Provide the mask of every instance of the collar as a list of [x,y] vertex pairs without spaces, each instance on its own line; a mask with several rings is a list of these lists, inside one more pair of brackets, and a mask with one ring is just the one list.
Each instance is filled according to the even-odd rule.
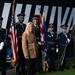
[[63,33],[65,35],[68,33]]

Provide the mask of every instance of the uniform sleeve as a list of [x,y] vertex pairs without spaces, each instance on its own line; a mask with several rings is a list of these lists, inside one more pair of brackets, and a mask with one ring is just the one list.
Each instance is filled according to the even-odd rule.
[[75,25],[72,30],[71,35],[75,43]]
[[4,41],[5,43],[7,36],[7,31],[8,30],[4,29],[2,31],[2,41]]
[[[35,44],[36,50],[36,54],[38,54],[38,48],[39,46],[35,38]],[[36,36],[35,37],[36,39]]]
[[5,45],[7,45],[7,40],[8,36],[7,33],[7,29],[5,30],[4,39]]
[[22,47],[23,53],[25,58],[28,58],[28,53],[27,42],[27,37],[25,33],[23,33],[22,38]]

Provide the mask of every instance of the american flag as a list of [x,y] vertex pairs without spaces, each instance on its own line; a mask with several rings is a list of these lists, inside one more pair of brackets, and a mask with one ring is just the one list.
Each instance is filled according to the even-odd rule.
[[39,14],[39,24],[40,30],[40,34],[41,38],[40,36],[41,47],[42,57],[43,71],[48,71],[48,62],[47,64],[48,58],[47,49],[48,45],[47,38],[47,32],[45,20],[45,16],[43,17],[42,18],[41,14]]
[[45,71],[45,58],[44,45],[45,42],[44,37],[44,33],[42,21],[42,16],[43,15],[39,14],[39,22],[40,34],[40,38],[41,46],[42,58],[42,66],[43,64],[42,68],[43,66],[43,71]]
[[15,0],[13,0],[12,9],[12,16],[11,21],[10,32],[11,42],[12,52],[12,56],[11,63],[15,68],[18,64],[18,60],[17,62],[18,56],[18,40],[17,31],[15,27],[15,19],[14,8]]
[[40,33],[41,38],[40,39],[41,45],[44,45],[44,32],[42,22],[42,17],[40,13],[39,16],[39,21]]
[[45,13],[42,19],[43,23],[44,36],[45,41],[44,46],[45,58],[45,71],[48,71],[49,66],[48,63],[48,37],[46,24],[45,15]]

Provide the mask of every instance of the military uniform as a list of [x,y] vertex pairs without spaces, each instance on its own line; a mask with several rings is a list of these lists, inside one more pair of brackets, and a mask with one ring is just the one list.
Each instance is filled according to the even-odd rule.
[[[67,68],[66,61],[66,57],[67,47],[65,46],[69,46],[66,44],[69,44],[71,36],[70,38],[70,34],[65,32],[66,33],[62,32],[58,34],[58,39],[59,37],[58,41],[59,49],[59,59],[61,63],[61,57],[63,52],[65,48],[66,47],[64,61],[63,59],[63,64],[62,64],[60,69],[63,70],[65,69],[63,68]],[[66,28],[67,30],[67,26],[65,25],[63,25],[60,27],[65,29]]]
[[[25,30],[26,25],[23,23],[18,22],[17,21],[16,26],[18,37],[18,44],[19,52],[18,65],[16,69],[16,74],[19,75],[20,75],[19,71],[20,73],[20,66],[21,68],[21,73],[25,73],[25,60],[22,50],[22,41],[21,43],[22,39],[22,35]],[[18,17],[23,17],[25,15],[23,14],[18,14]]]
[[71,36],[72,34],[72,38],[74,43],[73,44],[74,56],[74,63],[73,68],[75,68],[75,24],[72,29]]
[[[0,27],[0,57],[2,70],[2,75],[6,75],[6,56],[7,52],[6,43],[6,29],[4,29]],[[3,19],[4,18],[0,17],[0,24],[1,22]],[[3,41],[4,45],[3,46],[2,44],[3,48],[1,48],[1,44]]]
[[[56,44],[57,40],[57,33],[53,32],[55,31],[50,32],[49,30],[48,35],[48,49],[49,61],[50,59],[49,64],[49,71],[56,71],[55,64],[56,51],[56,46],[57,42]],[[51,24],[50,23],[49,28],[52,27],[54,28],[55,27]]]
[[[37,22],[36,26],[33,22],[35,31],[36,40],[38,44],[38,50],[36,62],[36,68],[35,69],[40,72],[41,70],[42,72],[41,62],[42,64],[42,57],[41,50],[40,37],[40,33],[39,24]],[[38,15],[33,15],[32,20],[38,20],[39,22],[39,18]]]

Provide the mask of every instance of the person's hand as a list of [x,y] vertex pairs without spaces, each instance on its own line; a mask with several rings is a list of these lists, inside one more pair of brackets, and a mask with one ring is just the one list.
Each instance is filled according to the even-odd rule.
[[58,47],[57,49],[56,47],[56,53],[60,52],[59,51]]
[[38,42],[38,45],[41,45],[41,42]]
[[0,52],[2,50],[4,46],[4,42],[1,42],[0,45]]
[[69,40],[71,39],[67,38],[68,43],[71,41]]

